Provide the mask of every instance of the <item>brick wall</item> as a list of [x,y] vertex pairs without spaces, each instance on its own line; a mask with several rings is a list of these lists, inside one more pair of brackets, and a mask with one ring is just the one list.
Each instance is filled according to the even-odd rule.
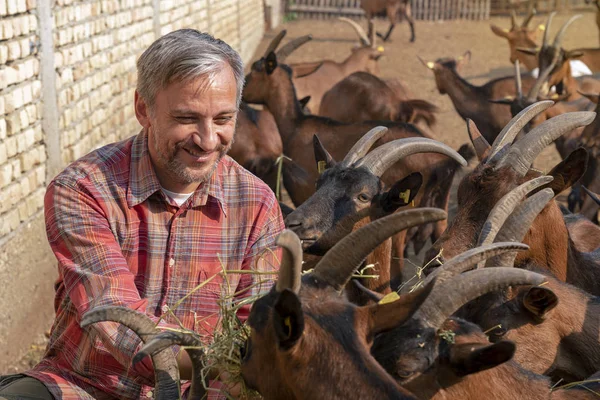
[[[0,370],[23,351],[16,343],[30,343],[33,334],[18,332],[15,326],[27,326],[27,319],[42,312],[31,300],[36,296],[45,299],[43,323],[52,319],[52,285],[56,272],[55,261],[47,246],[38,242],[46,240],[43,228],[43,197],[47,183],[69,163],[98,147],[134,135],[139,129],[132,105],[136,78],[135,63],[142,51],[160,35],[185,27],[206,31],[227,42],[240,52],[244,61],[248,64],[264,32],[263,0],[0,0],[0,255],[27,253],[29,257],[0,256],[0,279],[7,279],[16,284],[5,291],[0,290]],[[30,235],[35,235],[35,240],[23,240]]]

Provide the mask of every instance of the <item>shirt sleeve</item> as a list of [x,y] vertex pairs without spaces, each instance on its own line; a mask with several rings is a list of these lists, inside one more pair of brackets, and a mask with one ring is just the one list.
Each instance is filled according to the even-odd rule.
[[[246,256],[242,264],[242,270],[255,272],[259,274],[245,273],[241,275],[236,291],[237,295],[235,299],[236,303],[246,298],[254,296],[268,292],[277,279],[282,251],[276,244],[277,237],[285,228],[281,211],[274,195],[269,191],[267,197],[261,204],[248,245]],[[238,310],[237,314],[240,321],[245,321],[249,315],[250,305],[245,305]]]
[[[102,201],[91,182],[82,179],[70,185],[54,180],[48,187],[44,201],[47,234],[50,246],[58,261],[59,273],[69,297],[77,312],[76,319],[78,323],[87,311],[100,306],[124,306],[146,314],[147,301],[141,298],[135,285],[134,276],[110,227],[109,218],[106,214],[107,206]],[[141,346],[141,339],[133,332],[120,324],[112,322],[102,322],[91,325],[90,329],[101,339],[101,351],[108,351],[127,371],[130,367],[132,358]],[[147,357],[135,370],[146,384],[154,385],[154,373],[151,360]],[[158,323],[158,318],[147,314],[160,327],[177,327],[163,322]]]

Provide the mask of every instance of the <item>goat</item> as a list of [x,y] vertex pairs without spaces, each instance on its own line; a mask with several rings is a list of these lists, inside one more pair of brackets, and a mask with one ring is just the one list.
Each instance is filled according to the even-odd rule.
[[242,352],[241,372],[247,386],[258,390],[265,399],[304,399],[317,398],[340,399],[356,398],[417,399],[398,385],[369,354],[369,347],[375,336],[396,326],[407,320],[429,294],[432,285],[401,297],[397,302],[358,307],[348,302],[340,293],[365,256],[391,235],[416,224],[447,217],[442,210],[421,209],[399,212],[375,221],[346,236],[323,257],[312,272],[301,276],[301,245],[299,239],[288,230],[290,238],[280,236],[277,243],[284,248],[284,256],[280,269],[278,281],[268,294],[256,301],[251,310],[248,322],[252,332]]
[[[338,62],[331,60],[323,60],[311,63],[293,64],[289,65],[292,70],[294,75],[292,80],[297,93],[298,98],[302,98],[306,96],[311,96],[311,101],[307,107],[310,112],[314,113],[318,112],[323,95],[338,82],[354,72],[363,71],[378,75],[379,71],[378,61],[383,54],[383,49],[375,47],[374,41],[369,40],[360,26],[355,22],[346,18],[339,18],[339,20],[350,24],[355,30],[361,41],[361,46],[357,48],[352,49],[352,53],[342,62]],[[298,76],[299,70],[303,70],[303,76]],[[277,57],[280,62],[284,61]],[[268,53],[264,53],[266,58]]]
[[418,123],[421,119],[430,127],[435,124],[436,118],[434,113],[438,110],[436,106],[424,100],[417,99],[409,100],[402,100],[391,87],[382,80],[375,76],[366,72],[355,72],[337,83],[329,90],[323,96],[318,114],[345,123],[356,123],[369,120],[386,120],[413,123]]
[[385,11],[386,15],[390,22],[390,25],[386,34],[384,36],[377,31],[377,36],[381,37],[384,42],[388,41],[390,35],[396,24],[398,13],[400,13],[409,23],[411,33],[410,42],[414,42],[416,38],[414,25],[414,21],[411,14],[411,6],[409,0],[361,0],[361,8],[364,10],[366,17],[369,22],[369,32],[368,37],[372,37],[374,29],[373,17],[377,14]]
[[[512,77],[505,77],[492,80],[482,86],[475,86],[469,83],[458,74],[457,69],[460,65],[470,58],[470,51],[457,60],[452,58],[441,58],[433,62],[426,62],[419,58],[424,65],[433,72],[437,88],[440,94],[448,94],[458,114],[464,119],[468,118],[474,121],[487,141],[491,143],[511,118],[510,110],[501,105],[493,104],[488,100],[501,98],[515,94],[515,85]],[[536,80],[531,75],[523,75],[522,80],[524,89],[528,90]]]
[[[327,118],[301,114],[291,77],[291,72],[286,65],[279,65],[275,54],[271,52],[268,56],[255,62],[246,78],[246,83],[243,93],[243,98],[246,102],[265,104],[274,115],[283,143],[284,153],[305,170],[309,175],[309,182],[316,182],[318,173],[310,145],[314,132],[319,132],[320,139],[336,159],[342,159],[365,132],[376,126],[382,125],[388,128],[388,132],[375,143],[375,147],[395,139],[414,137],[425,137],[424,133],[411,124],[386,121],[372,121],[355,124],[344,124]],[[383,181],[390,185],[412,172],[421,172],[426,183],[437,166],[445,166],[446,155],[431,154],[426,157],[409,156],[399,162],[382,176]],[[294,193],[289,193],[295,204],[300,204],[307,200],[316,190],[311,184],[296,188]],[[403,251],[403,244],[398,240],[394,256],[401,258]],[[466,165],[466,160],[454,152],[452,158],[462,165]],[[417,195],[416,203],[422,200]],[[402,260],[397,260],[400,265]]]
[[597,0],[585,0],[585,3],[588,4],[593,3],[596,8],[596,24],[599,30],[599,35],[600,33],[600,2]]
[[[577,150],[559,164],[548,174],[554,177],[554,181],[544,183],[540,178],[532,182],[540,173],[530,169],[534,159],[545,147],[562,134],[578,127],[589,124],[595,117],[595,112],[576,112],[563,114],[544,122],[513,143],[515,136],[536,114],[553,105],[553,101],[543,101],[528,107],[510,122],[491,147],[479,133],[471,121],[469,132],[481,162],[472,172],[464,177],[458,188],[458,212],[446,230],[425,256],[425,260],[434,259],[443,248],[443,255],[437,259],[449,258],[475,245],[489,213],[503,196],[511,197],[513,203],[534,189],[539,190],[549,187],[556,195],[569,187],[583,175],[587,161],[587,152],[583,149]],[[580,252],[573,244],[559,208],[555,201],[551,201],[535,220],[524,241],[532,248],[516,260],[516,266],[529,259],[538,265],[546,266],[559,279],[573,284],[593,294],[600,294],[597,276],[598,260],[592,254]],[[516,193],[509,193],[517,187]]]
[[538,67],[538,61],[536,55],[531,54],[518,51],[517,48],[536,48],[537,30],[545,29],[543,25],[539,25],[536,29],[529,29],[528,26],[535,14],[533,10],[523,21],[520,27],[516,21],[516,15],[514,9],[511,12],[511,26],[510,30],[501,28],[491,23],[491,30],[498,36],[504,38],[508,41],[510,52],[510,62],[514,64],[518,60],[530,71]]

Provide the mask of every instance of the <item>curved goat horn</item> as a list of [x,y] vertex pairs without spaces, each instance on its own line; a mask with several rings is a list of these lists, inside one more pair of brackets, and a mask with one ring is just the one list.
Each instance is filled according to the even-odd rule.
[[546,47],[548,44],[548,38],[552,20],[556,13],[555,11],[554,11],[549,14],[545,28],[543,36],[542,44],[542,48]]
[[498,233],[505,222],[521,202],[526,195],[537,188],[550,182],[554,179],[552,176],[541,176],[528,181],[515,188],[502,197],[495,205],[489,213],[486,221],[483,226],[478,239],[477,246],[485,245],[493,243]]
[[539,72],[539,76],[534,84],[531,88],[527,96],[527,100],[530,102],[534,102],[538,100],[538,96],[540,91],[542,87],[547,81],[550,74],[554,69],[558,62],[560,54],[560,50],[555,50],[552,61],[544,70]]
[[568,27],[576,20],[583,17],[582,13],[576,15],[572,16],[561,28],[555,37],[554,44],[553,42],[553,47],[555,47],[557,52],[560,49],[562,40],[565,34]]
[[311,40],[312,40],[312,35],[308,34],[310,35],[305,35],[294,39],[289,42],[276,52],[277,60],[283,63],[290,54],[304,44]]
[[519,176],[524,177],[535,159],[542,150],[563,134],[576,128],[588,125],[594,120],[596,112],[569,112],[557,116],[543,122],[514,144],[511,147],[508,152],[499,163],[499,167],[510,166]]
[[488,160],[490,161],[507,145],[512,143],[522,128],[526,126],[534,117],[554,104],[550,99],[546,101],[541,101],[533,104],[525,108],[514,117],[510,121],[498,135],[492,144],[492,148]]
[[494,291],[503,289],[509,286],[520,285],[539,285],[547,279],[544,275],[521,269],[500,267],[466,272],[452,278],[439,287],[435,286],[433,290],[413,317],[422,321],[426,325],[435,329],[439,329],[447,318],[453,314],[464,305],[482,295]]
[[467,165],[466,160],[457,152],[445,144],[435,140],[427,138],[404,138],[397,139],[380,146],[369,153],[355,164],[356,168],[361,167],[365,167],[373,174],[379,177],[389,168],[398,161],[403,158],[416,153],[433,152],[447,155],[459,163],[463,166]]
[[279,270],[279,276],[276,285],[276,291],[281,292],[286,289],[290,289],[296,294],[298,294],[301,285],[302,255],[302,245],[300,240],[296,234],[291,230],[285,229],[277,238],[276,244],[283,249],[283,254],[281,264]]
[[169,331],[165,331],[160,333],[143,346],[133,359],[132,364],[139,363],[146,355],[153,355],[165,350],[171,351],[170,347],[175,345],[186,346],[179,351],[185,351],[189,354],[192,364],[192,374],[191,385],[187,399],[192,400],[200,400],[205,398],[206,394],[203,372],[203,366],[204,352],[200,349],[203,344],[195,335],[189,333]]
[[[538,215],[550,201],[554,197],[554,193],[552,189],[546,188],[531,196],[518,206],[506,221],[499,232],[496,238],[499,242],[514,241],[522,241],[529,230],[533,222]],[[516,253],[512,254],[503,254],[488,260],[486,267],[503,266],[514,266],[514,262],[516,257]]]
[[535,15],[536,13],[534,9],[532,9],[532,10],[527,17],[526,17],[521,25],[522,28],[527,28],[530,22]]
[[263,57],[267,57],[270,53],[275,51],[281,42],[284,36],[285,36],[287,32],[284,28],[278,35],[276,35],[270,43],[263,56]]
[[418,208],[414,209],[398,212],[379,219],[351,233],[345,237],[326,253],[315,267],[311,275],[328,284],[336,290],[341,291],[354,273],[370,253],[389,237],[403,230],[422,224],[434,222],[447,218],[447,214],[443,210],[435,208]]
[[518,58],[515,62],[515,73],[516,91],[518,99],[523,97],[522,90],[522,85],[520,69],[520,64]]
[[360,25],[359,25],[354,21],[350,19],[343,17],[339,17],[338,20],[345,22],[351,25],[356,32],[363,46],[371,46],[371,42],[367,36],[367,35]]
[[458,255],[447,261],[428,276],[423,282],[423,286],[429,284],[433,279],[437,278],[436,285],[438,285],[449,279],[466,271],[476,264],[493,257],[503,254],[512,254],[518,251],[528,250],[529,246],[523,243],[511,242],[498,242],[477,247],[466,251]]
[[514,30],[517,26],[517,21],[516,13],[514,9],[512,9],[511,12],[511,30]]
[[[142,313],[123,306],[102,306],[92,309],[84,314],[80,323],[80,327],[84,328],[94,323],[108,321],[120,323],[135,332],[142,340],[145,343],[152,339],[159,332],[154,322],[146,315]],[[157,389],[155,391],[157,399],[168,399],[179,398],[180,392],[180,378],[178,366],[172,351],[170,349],[151,356],[155,371],[155,380]]]
[[582,185],[581,186],[584,190],[592,199],[595,202],[599,205],[600,205],[600,197],[595,193],[591,191],[586,187]]
[[349,151],[341,163],[342,165],[347,167],[353,164],[358,160],[364,157],[368,152],[376,141],[388,132],[388,128],[383,126],[377,126],[370,130],[357,141]]

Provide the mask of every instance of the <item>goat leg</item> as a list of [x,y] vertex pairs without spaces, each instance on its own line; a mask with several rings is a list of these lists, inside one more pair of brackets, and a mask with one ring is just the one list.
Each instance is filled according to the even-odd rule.
[[387,42],[389,37],[390,36],[392,31],[395,26],[395,23],[391,23],[387,32],[385,35],[380,34],[382,33],[377,32],[377,36],[381,38],[384,42]]
[[410,43],[414,42],[416,38],[414,25],[414,21],[411,14],[411,8],[410,3],[408,3],[405,10],[404,11],[404,16],[408,22],[410,27],[411,33]]

